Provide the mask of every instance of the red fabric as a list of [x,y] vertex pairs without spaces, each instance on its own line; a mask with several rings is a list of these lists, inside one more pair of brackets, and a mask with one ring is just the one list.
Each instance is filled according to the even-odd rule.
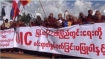
[[54,18],[49,18],[48,20],[49,24],[48,22],[48,27],[55,28],[56,24],[56,19]]
[[79,20],[77,22],[73,22],[72,26],[73,25],[81,24],[83,22]]
[[20,11],[18,7],[18,3],[16,3],[16,0],[13,0],[12,5],[12,7],[14,10],[13,14],[14,12],[13,17],[14,18],[18,15]]
[[26,0],[20,0],[21,4],[24,6],[28,4],[29,2]]

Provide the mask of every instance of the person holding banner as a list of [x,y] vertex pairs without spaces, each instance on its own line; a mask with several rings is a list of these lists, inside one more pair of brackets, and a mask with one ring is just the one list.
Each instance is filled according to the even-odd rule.
[[47,22],[48,18],[46,17],[44,17],[44,22],[43,20],[42,26],[47,27],[48,25],[48,20]]
[[73,19],[73,24],[71,25],[77,25],[78,23],[78,25],[82,23],[78,18],[74,16]]
[[37,16],[36,21],[36,25],[39,26],[43,23],[43,22],[40,16]]
[[51,12],[48,18],[48,27],[53,28],[57,27],[56,26],[56,20],[53,16],[53,12],[52,14]]
[[89,9],[91,10],[88,10],[88,16],[85,18],[86,20],[85,24],[87,21],[87,24],[93,24],[94,22],[94,16],[91,14],[93,14],[93,10]]
[[63,24],[65,26],[63,27],[71,26],[73,22],[72,20],[72,16],[68,15],[67,15],[65,20]]
[[80,24],[88,24],[88,22],[86,20],[86,15],[85,17],[84,13],[80,12],[79,14],[79,18],[78,19],[80,22]]
[[63,24],[64,20],[61,13],[59,15],[58,13],[58,18],[56,24],[57,22],[57,28],[59,28],[63,27]]
[[98,23],[103,22],[103,21],[100,11],[96,11],[95,16],[95,20],[94,18],[95,23]]

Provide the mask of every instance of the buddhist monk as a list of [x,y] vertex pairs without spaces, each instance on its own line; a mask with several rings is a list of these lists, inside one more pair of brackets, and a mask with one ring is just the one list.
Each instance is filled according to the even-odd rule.
[[61,13],[59,15],[58,13],[58,18],[56,24],[57,22],[56,26],[57,24],[57,28],[59,28],[63,27],[63,24],[64,20]]
[[40,16],[37,16],[36,21],[36,25],[39,26],[43,23],[43,22]]
[[48,27],[51,28],[55,28],[56,26],[56,20],[53,16],[53,12],[52,14],[51,12],[48,18]]
[[17,27],[25,27],[26,26],[24,22],[20,20],[18,20],[17,23]]
[[44,22],[43,20],[42,26],[47,27],[48,25],[48,18],[46,17],[44,17]]
[[79,24],[87,24],[86,17],[83,12],[80,12],[79,14],[79,18],[78,19],[81,23]]
[[77,25],[81,24],[81,22],[78,18],[74,16],[73,19],[73,24],[71,25]]
[[93,14],[93,10],[88,10],[88,16],[86,18],[86,22],[88,22],[88,24],[94,23],[94,16],[91,14]]
[[103,21],[100,11],[96,11],[94,20],[96,24],[97,23],[103,22]]

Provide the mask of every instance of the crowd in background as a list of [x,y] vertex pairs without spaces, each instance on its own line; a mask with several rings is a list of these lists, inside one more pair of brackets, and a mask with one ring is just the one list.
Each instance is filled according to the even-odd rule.
[[[93,12],[92,10],[88,10],[88,15],[86,16],[85,17],[84,13],[80,12],[79,17],[75,17],[75,16],[69,14],[64,17],[65,18],[61,17],[64,15],[60,14],[62,13],[58,14],[58,19],[57,19],[53,17],[53,13],[49,13],[51,14],[49,16],[44,18],[44,20],[43,22],[40,16],[38,16],[36,17],[35,21],[30,21],[28,25],[29,26],[43,26],[49,28],[58,28],[70,26],[80,24],[78,25],[87,24],[92,24],[97,23],[104,22],[105,18],[105,15],[101,15],[100,11],[96,11],[94,16],[93,14],[92,16]],[[9,28],[22,27],[26,26],[24,22],[22,21],[20,20],[22,19],[18,19],[18,21],[10,21],[9,23],[7,18],[0,27],[0,30],[8,29]]]
[[[80,25],[84,24],[88,24],[101,23],[105,21],[105,15],[101,15],[100,11],[96,11],[94,15],[91,14],[93,14],[93,10],[88,10],[88,15],[86,16],[85,17],[84,13],[80,12],[79,17],[76,17],[72,15],[68,14],[69,15],[63,15],[65,16],[64,19],[62,14],[60,14],[62,13],[58,14],[58,19],[57,19],[53,17],[53,13],[50,13],[49,16],[44,18],[44,20],[43,22],[40,16],[39,17],[38,15],[35,21],[30,21],[28,25],[29,26],[43,26],[49,28],[57,28],[55,29],[59,28],[66,27],[79,24]],[[12,28],[21,27],[25,27],[26,26],[24,22],[22,21],[20,20],[22,19],[17,19],[19,20],[15,21],[16,20],[8,22],[8,20],[7,18],[4,22],[3,20],[3,24],[0,26],[0,30],[2,30]],[[25,53],[22,51],[24,50],[19,49],[18,48],[18,53],[21,54]],[[9,49],[8,52],[12,52],[13,50],[14,49]],[[2,51],[6,51],[8,50],[4,50]],[[14,52],[16,52],[15,50]]]

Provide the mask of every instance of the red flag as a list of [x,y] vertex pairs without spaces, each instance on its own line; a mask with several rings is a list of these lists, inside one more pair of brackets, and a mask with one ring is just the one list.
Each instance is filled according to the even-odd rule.
[[24,6],[28,4],[31,0],[20,0],[21,4]]
[[13,0],[12,5],[12,16],[10,17],[14,18],[18,15],[20,11],[18,7],[19,0]]

